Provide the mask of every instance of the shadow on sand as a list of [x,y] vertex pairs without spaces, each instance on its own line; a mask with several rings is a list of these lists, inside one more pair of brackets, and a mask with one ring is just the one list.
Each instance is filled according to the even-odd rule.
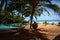
[[[15,33],[16,32],[12,32],[0,33],[0,40],[48,40],[48,38],[46,37],[47,36],[37,31],[29,32],[29,30],[25,29],[19,29],[19,31]],[[18,34],[18,35],[17,36],[17,34]]]
[[60,40],[60,35],[58,35],[52,40]]

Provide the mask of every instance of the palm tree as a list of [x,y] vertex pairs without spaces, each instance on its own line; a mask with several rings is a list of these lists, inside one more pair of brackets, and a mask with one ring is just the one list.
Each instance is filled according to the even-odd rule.
[[[30,15],[30,29],[32,25],[33,16],[35,16],[35,17],[38,15],[40,16],[45,9],[46,12],[48,12],[49,15],[49,12],[47,11],[47,8],[50,8],[53,9],[55,12],[58,12],[58,10],[60,10],[60,8],[57,5],[51,3],[51,0],[29,0],[29,3],[28,4],[29,4],[28,8],[25,10],[24,15],[29,16]],[[46,8],[46,7],[48,7]]]

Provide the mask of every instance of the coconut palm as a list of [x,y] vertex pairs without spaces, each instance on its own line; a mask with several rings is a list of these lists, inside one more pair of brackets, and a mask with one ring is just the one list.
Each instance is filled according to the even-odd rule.
[[[57,5],[51,3],[51,0],[30,0],[29,3],[28,2],[29,6],[27,6],[27,9],[24,11],[24,15],[26,15],[26,16],[30,16],[30,29],[32,25],[33,16],[35,16],[35,17],[39,15],[40,16],[42,13],[44,11],[48,12],[48,15],[50,15],[49,12],[47,11],[47,8],[50,8],[53,9],[55,12],[58,12],[58,10],[60,10],[60,8]],[[46,8],[46,7],[48,7]]]
[[[37,5],[38,5],[39,1],[42,1],[43,2],[44,1],[44,2],[48,2],[51,4],[50,0],[45,0],[45,1],[44,0],[20,0],[20,1],[19,0],[17,1],[15,0],[15,1],[13,0],[13,4],[15,2],[17,3],[18,2],[18,3],[21,2],[19,5],[20,5],[19,8],[16,7],[15,5],[15,8],[20,9],[23,13],[22,14],[24,14],[25,16],[29,16],[30,15],[30,20],[31,20],[30,27],[31,28],[31,25],[32,25],[32,19],[33,19],[33,15],[35,15],[36,16],[35,12],[36,13],[35,11],[36,11],[35,9],[37,8]],[[43,9],[48,12],[46,9],[43,8],[43,7],[41,9],[39,9],[41,12],[39,12],[40,14],[37,14],[37,15],[41,15],[42,10],[41,9]],[[30,6],[27,9],[23,9],[26,6],[25,4],[29,4]],[[22,6],[20,7],[20,6]],[[29,9],[27,10],[27,9]],[[37,10],[38,11],[38,10]],[[29,13],[28,12],[29,12]]]

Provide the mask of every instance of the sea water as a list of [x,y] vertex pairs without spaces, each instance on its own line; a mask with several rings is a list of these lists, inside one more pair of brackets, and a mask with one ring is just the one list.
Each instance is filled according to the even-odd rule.
[[11,29],[18,28],[22,28],[20,27],[15,25],[7,24],[0,24],[0,29]]
[[60,22],[60,20],[36,20],[34,21],[38,23],[46,21],[49,22],[53,23],[54,21],[54,23],[57,22],[55,23]]

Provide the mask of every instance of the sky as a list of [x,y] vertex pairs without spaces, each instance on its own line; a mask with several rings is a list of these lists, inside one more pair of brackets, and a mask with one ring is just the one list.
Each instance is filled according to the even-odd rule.
[[[37,17],[37,20],[60,20],[60,18],[57,13],[50,9],[48,9],[49,12],[50,13],[50,16],[48,16],[48,13],[44,11],[43,14],[41,16]],[[60,7],[60,1],[54,1],[54,0],[52,2],[53,2],[53,4],[55,4],[58,5]],[[25,20],[27,20],[27,21],[30,20],[29,17],[26,17],[26,19]],[[34,17],[33,20],[36,20]],[[45,14],[43,15],[43,14]],[[44,16],[45,15],[45,16]]]

